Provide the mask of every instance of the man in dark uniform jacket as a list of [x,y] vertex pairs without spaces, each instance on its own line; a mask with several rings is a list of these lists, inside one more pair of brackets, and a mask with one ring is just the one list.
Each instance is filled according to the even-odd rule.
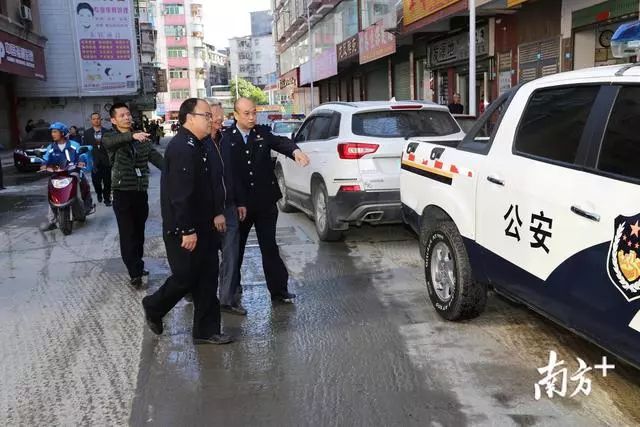
[[[209,160],[210,151],[203,142],[210,132],[211,113],[208,103],[202,99],[190,98],[181,105],[178,118],[182,126],[165,150],[165,161],[161,181],[161,203],[163,223],[163,234],[168,260],[172,274],[154,294],[146,297],[142,301],[148,326],[155,334],[161,334],[163,330],[162,318],[188,293],[193,294],[194,314],[192,335],[195,344],[225,344],[232,341],[231,337],[221,333],[220,306],[217,298],[219,237],[215,231],[224,232],[225,222],[223,213],[224,195],[221,189],[222,171],[209,171],[213,163]],[[211,180],[214,175],[219,177],[218,181]]]
[[272,301],[291,303],[296,294],[288,293],[288,272],[280,256],[276,240],[276,227],[278,212],[276,203],[282,196],[274,172],[270,153],[272,149],[293,159],[301,166],[308,166],[309,158],[290,139],[273,135],[269,126],[256,126],[256,106],[249,98],[239,98],[234,105],[235,125],[225,131],[223,138],[231,146],[235,196],[240,220],[240,256],[239,269],[241,268],[245,247],[251,228],[255,225],[259,245],[262,256],[263,269]]
[[93,148],[93,160],[92,180],[99,203],[104,201],[105,206],[111,206],[111,164],[109,158],[109,153],[102,143],[102,138],[109,130],[101,125],[102,121],[100,113],[94,112],[91,116],[91,121],[92,127],[85,131],[83,137],[85,145],[91,145]]

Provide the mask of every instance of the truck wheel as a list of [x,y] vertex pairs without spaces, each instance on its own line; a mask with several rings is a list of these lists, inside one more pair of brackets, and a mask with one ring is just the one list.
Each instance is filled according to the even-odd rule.
[[424,260],[426,284],[431,301],[438,314],[448,320],[463,320],[478,316],[485,309],[487,298],[487,285],[474,282],[468,255],[461,236],[454,223],[447,221],[442,221],[434,224],[432,228],[422,231],[425,244]]
[[293,206],[289,204],[288,200],[287,191],[284,179],[283,171],[278,167],[275,172],[278,185],[280,190],[282,194],[282,198],[277,201],[277,205],[280,211],[284,213],[291,213],[297,211]]
[[335,241],[340,240],[342,236],[342,232],[339,230],[332,229],[330,225],[330,211],[331,207],[328,198],[326,188],[324,183],[320,182],[314,186],[313,193],[312,191],[314,211],[314,221],[317,233],[321,241]]
[[61,230],[64,235],[69,235],[72,233],[73,223],[71,217],[71,210],[69,206],[63,208],[58,211],[58,220],[59,226]]

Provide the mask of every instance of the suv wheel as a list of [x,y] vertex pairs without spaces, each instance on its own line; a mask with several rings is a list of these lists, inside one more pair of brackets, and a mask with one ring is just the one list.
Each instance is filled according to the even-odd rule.
[[314,186],[313,196],[314,218],[315,226],[320,240],[325,241],[338,241],[342,236],[342,231],[333,229],[330,226],[330,215],[329,215],[331,207],[328,198],[325,184],[321,182]]
[[293,206],[289,204],[288,200],[287,191],[284,179],[283,172],[278,165],[275,172],[278,186],[282,194],[282,198],[277,201],[277,206],[281,212],[288,213],[294,212],[297,210]]
[[477,283],[473,281],[472,271],[463,241],[454,223],[447,221],[442,221],[435,224],[430,229],[422,230],[421,240],[425,241],[424,262],[426,284],[431,301],[438,314],[448,320],[460,320],[472,318],[477,316],[485,309],[487,298],[487,288],[485,284]]

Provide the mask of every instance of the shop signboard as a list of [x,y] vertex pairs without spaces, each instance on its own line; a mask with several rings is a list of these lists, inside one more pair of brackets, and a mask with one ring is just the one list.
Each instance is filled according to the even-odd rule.
[[403,22],[405,26],[424,18],[461,1],[462,0],[403,0]]
[[354,36],[350,37],[337,45],[337,60],[339,63],[359,56],[359,35],[355,34]]
[[284,90],[288,88],[295,89],[298,85],[298,77],[299,69],[295,68],[280,76],[279,81],[279,86],[280,90]]
[[71,14],[74,18],[76,40],[75,44],[78,58],[78,68],[80,75],[80,96],[86,96],[131,94],[137,91],[138,82],[136,42],[136,35],[134,29],[134,10],[130,0],[121,0],[117,2],[108,2],[100,0],[71,1]]
[[527,1],[528,0],[507,0],[507,7],[509,8],[514,7],[523,3]]
[[0,71],[16,75],[44,80],[46,77],[44,52],[43,48],[8,33],[0,31]]
[[[432,43],[429,47],[429,51],[430,67],[436,68],[442,65],[468,60],[469,56],[469,37],[468,33],[463,33]],[[479,57],[488,55],[489,51],[489,29],[487,25],[476,29],[476,55]]]
[[326,49],[320,54],[315,56],[312,62],[313,66],[313,74],[311,67],[311,61],[305,63],[300,66],[300,85],[304,85],[308,84],[313,80],[314,82],[331,77],[337,74],[337,66],[336,45],[331,48]]
[[383,21],[379,21],[359,33],[359,63],[364,64],[392,54],[396,52],[396,36],[389,32],[384,30],[384,26]]

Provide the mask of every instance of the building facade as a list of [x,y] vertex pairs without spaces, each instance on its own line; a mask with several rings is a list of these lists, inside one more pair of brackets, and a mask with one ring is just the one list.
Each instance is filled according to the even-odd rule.
[[277,74],[277,63],[274,42],[271,32],[273,17],[271,11],[251,12],[251,25],[253,33],[251,35],[229,39],[229,57],[230,79],[241,78],[246,80],[257,86],[263,88],[273,82],[274,73]]
[[18,94],[15,89],[18,81],[34,82],[47,80],[47,70],[45,58],[45,51],[47,39],[42,32],[40,4],[39,0],[24,1],[0,0],[0,144],[6,148],[11,148],[17,145],[21,136],[24,136],[24,124],[19,118],[20,114]]
[[202,4],[196,1],[184,0],[159,0],[156,18],[158,25],[158,42],[156,52],[160,62],[160,69],[166,66],[167,74],[167,93],[158,93],[158,102],[159,106],[155,113],[164,116],[166,120],[177,119],[179,108],[183,101],[191,97],[206,97],[204,27],[202,21]]
[[212,97],[212,86],[225,86],[229,84],[229,76],[228,55],[227,50],[217,50],[213,45],[205,43],[205,51],[204,55],[205,69],[205,77],[206,97]]
[[450,102],[454,93],[460,93],[467,113],[470,91],[475,91],[478,112],[502,93],[517,84],[557,72],[631,61],[612,58],[609,39],[620,24],[638,20],[639,0],[476,0],[476,87],[469,88],[469,21],[468,0],[449,0],[434,2],[381,0],[325,1],[301,0],[272,0],[274,27],[279,69],[279,99],[294,113],[309,113],[311,105],[311,81],[314,87],[313,106],[321,102],[396,99],[420,99],[445,104]]
[[46,66],[49,71],[45,80],[18,79],[14,87],[17,100],[18,121],[21,130],[29,119],[44,125],[57,120],[82,129],[90,126],[90,115],[94,112],[101,112],[105,126],[109,126],[108,110],[113,103],[121,101],[129,103],[135,119],[140,120],[144,111],[152,111],[155,107],[154,85],[153,78],[146,78],[145,67],[141,67],[142,58],[151,59],[155,30],[151,21],[146,18],[146,11],[154,5],[155,1],[123,0],[113,4],[98,0],[71,2],[64,0],[40,0],[39,7],[41,16],[47,16],[40,22],[41,34],[48,39],[44,52]]

